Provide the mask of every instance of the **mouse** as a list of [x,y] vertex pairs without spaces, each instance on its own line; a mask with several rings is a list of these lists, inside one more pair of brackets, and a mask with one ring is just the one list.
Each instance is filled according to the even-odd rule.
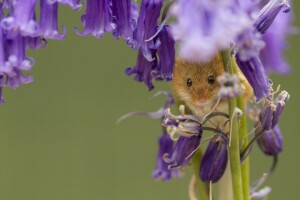
[[[214,111],[228,113],[228,102],[226,99],[220,100],[219,104],[215,107],[216,104],[219,98],[218,94],[220,87],[217,78],[225,72],[224,67],[223,60],[220,54],[216,54],[210,61],[204,62],[197,62],[185,60],[180,58],[176,59],[175,66],[173,73],[172,88],[173,92],[178,100],[188,106],[189,110],[195,113],[198,117],[202,118],[210,112],[215,106]],[[243,93],[242,94],[245,102],[248,102],[253,93],[251,86],[243,75],[241,71],[238,71],[238,75]],[[224,125],[224,120],[217,120],[209,121],[218,127]]]

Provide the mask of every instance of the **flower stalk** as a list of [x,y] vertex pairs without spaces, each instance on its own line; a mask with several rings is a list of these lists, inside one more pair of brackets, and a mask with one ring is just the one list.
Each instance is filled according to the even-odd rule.
[[199,195],[201,200],[209,200],[209,198],[208,185],[200,179],[199,174],[200,164],[203,156],[202,153],[201,149],[199,148],[195,153],[192,159],[192,163],[194,171],[194,176],[195,176],[198,189]]
[[[229,155],[231,171],[232,179],[232,185],[234,200],[244,200],[243,188],[242,173],[240,161],[239,135],[239,128],[238,124],[237,117],[232,117],[234,113],[234,110],[237,106],[237,99],[235,98],[229,98],[228,101],[229,115],[231,120],[233,120],[231,123],[232,127],[231,128],[231,144],[229,148]],[[222,57],[225,71],[229,73],[230,74],[235,74],[234,66],[231,55],[229,50],[225,50],[221,53]]]
[[[250,184],[250,173],[249,166],[250,164],[249,155],[244,161],[242,165],[241,166],[242,180],[243,186],[243,190],[244,200],[250,200],[250,190],[249,192]],[[247,133],[248,135],[247,128],[247,122],[246,115],[242,115],[240,120],[239,131],[240,140],[240,144],[243,150],[248,144],[248,138]],[[242,97],[240,95],[237,99],[237,105],[241,110],[245,110],[245,105]]]

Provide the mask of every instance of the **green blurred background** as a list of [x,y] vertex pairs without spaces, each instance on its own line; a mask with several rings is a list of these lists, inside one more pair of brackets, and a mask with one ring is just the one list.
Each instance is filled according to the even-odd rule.
[[[187,199],[187,187],[192,169],[187,169],[185,177],[167,182],[156,182],[151,177],[151,173],[154,167],[157,148],[156,140],[161,132],[160,121],[141,117],[131,118],[120,124],[116,124],[116,120],[125,113],[138,110],[151,111],[156,110],[163,102],[165,98],[161,97],[150,101],[149,99],[156,91],[169,89],[169,83],[157,83],[154,91],[148,92],[145,86],[124,75],[125,67],[134,65],[136,52],[127,47],[123,40],[114,40],[109,33],[101,41],[90,36],[80,37],[73,32],[72,28],[76,26],[82,28],[79,20],[83,10],[76,12],[67,7],[60,7],[60,22],[68,27],[67,37],[64,42],[50,41],[46,49],[30,52],[30,56],[35,58],[36,63],[32,72],[35,79],[33,83],[20,87],[15,91],[5,88],[4,93],[6,103],[0,107],[0,119],[1,123],[0,140],[0,200],[98,200],[167,199],[180,200]],[[289,39],[289,48],[286,53],[288,60],[294,71],[287,77],[273,77],[276,84],[281,83],[282,87],[291,93],[291,99],[282,117],[280,122],[284,138],[284,150],[280,157],[280,162],[277,171],[267,182],[273,189],[270,200],[298,199],[300,176],[299,135],[297,125],[300,97],[299,89],[300,38],[298,34]],[[264,156],[255,148],[251,156],[251,175],[253,180],[259,177],[271,165],[271,159]],[[295,13],[300,12],[300,2],[296,1],[294,5]],[[296,25],[300,26],[300,21],[296,18]]]

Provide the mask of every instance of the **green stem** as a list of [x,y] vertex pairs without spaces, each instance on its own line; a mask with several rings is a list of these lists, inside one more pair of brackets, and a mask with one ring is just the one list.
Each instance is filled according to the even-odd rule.
[[[245,160],[241,167],[242,174],[243,188],[244,200],[250,200],[250,190],[249,192],[250,186],[250,179],[249,162],[250,164],[249,155]],[[239,131],[240,139],[240,143],[243,150],[248,144],[248,138],[247,134],[248,134],[247,128],[247,124],[246,113],[243,113],[242,118],[241,116]],[[241,96],[237,98],[237,104],[240,109],[244,111],[245,111],[245,105],[242,97]]]
[[[249,142],[248,136],[248,132],[247,119],[245,111],[245,103],[242,95],[237,98],[237,104],[238,108],[242,110],[244,112],[241,118],[240,123],[239,130],[240,142],[241,149],[245,149]],[[242,175],[243,188],[243,192],[244,200],[250,200],[250,162],[249,155],[244,161],[244,162],[241,167]],[[234,73],[237,74],[238,74],[238,67],[236,63],[237,62],[234,62],[233,69]]]
[[202,153],[200,147],[195,153],[193,156],[192,160],[192,164],[194,169],[194,173],[196,180],[198,188],[199,194],[201,200],[209,200],[208,192],[208,188],[206,183],[201,180],[199,176],[200,165],[202,158]]
[[[230,123],[232,124],[231,131],[231,145],[229,148],[229,154],[231,167],[232,181],[234,200],[244,200],[243,191],[242,177],[240,159],[239,137],[238,128],[238,124],[237,117],[232,117],[234,110],[237,106],[237,100],[234,98],[230,98],[228,101],[230,119],[234,120]],[[231,74],[234,74],[234,68],[229,50],[224,50],[226,51],[222,51],[222,56],[224,64],[225,71]]]

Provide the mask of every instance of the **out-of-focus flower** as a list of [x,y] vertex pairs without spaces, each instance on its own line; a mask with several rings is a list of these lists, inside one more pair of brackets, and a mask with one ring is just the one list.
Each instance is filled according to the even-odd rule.
[[215,183],[216,182],[222,177],[225,171],[227,164],[228,156],[228,152],[227,148],[228,144],[228,139],[225,135],[221,134],[216,134],[211,140],[204,154],[200,165],[200,169],[199,174],[201,179],[204,181]]
[[238,77],[235,75],[230,75],[229,73],[225,73],[222,75],[217,77],[217,81],[218,81],[220,86],[219,95],[222,99],[238,97],[237,96],[242,93],[242,90],[240,86],[239,85]]
[[[278,125],[277,125],[272,129],[268,130],[263,133],[257,140],[258,145],[263,152],[267,155],[270,156],[274,156],[279,154],[282,150],[282,144],[283,138],[280,130]],[[259,134],[258,131],[260,129],[256,129],[256,134]]]
[[284,0],[270,0],[260,11],[255,18],[254,26],[255,26],[257,31],[261,33],[265,33],[271,25],[282,8],[285,13],[290,11],[290,6],[288,1]]
[[63,27],[63,32],[61,35],[58,31],[58,19],[57,21],[58,15],[58,4],[59,3],[55,2],[51,4],[48,3],[48,0],[41,0],[40,3],[40,10],[41,12],[39,26],[39,34],[43,35],[46,38],[56,39],[60,40],[64,39],[66,34],[66,29],[64,25]]
[[82,32],[79,32],[77,28],[75,28],[75,32],[80,35],[83,36],[89,34],[90,34],[97,38],[102,38],[104,34],[104,32],[112,32],[114,28],[114,25],[111,20],[110,6],[108,0],[87,0],[87,7],[85,12],[81,17],[81,21],[85,28]]
[[159,138],[158,141],[159,147],[156,160],[156,165],[155,169],[152,174],[152,177],[156,179],[161,179],[165,181],[171,180],[172,177],[181,177],[181,174],[179,170],[177,169],[170,169],[168,168],[169,164],[165,162],[163,158],[165,154],[166,155],[171,155],[173,151],[174,143],[174,142],[167,133],[163,133]]
[[193,1],[177,0],[172,7],[172,13],[177,19],[177,21],[173,28],[174,38],[180,41],[180,56],[188,60],[205,61],[209,60],[219,51],[228,48],[232,42],[234,42],[237,36],[247,28],[251,27],[252,23],[247,14],[238,9],[234,0],[228,0],[224,1],[220,0],[212,1],[205,1],[201,0],[197,1]]
[[274,72],[282,74],[286,74],[290,71],[290,67],[289,66],[285,60],[283,54],[283,50],[285,49],[286,45],[286,37],[287,35],[292,33],[293,32],[293,28],[291,26],[292,18],[292,14],[290,13],[279,13],[277,17],[274,21],[272,25],[270,27],[262,37],[262,38],[265,43],[265,47],[261,50],[260,55],[261,60],[264,67],[268,72]]

